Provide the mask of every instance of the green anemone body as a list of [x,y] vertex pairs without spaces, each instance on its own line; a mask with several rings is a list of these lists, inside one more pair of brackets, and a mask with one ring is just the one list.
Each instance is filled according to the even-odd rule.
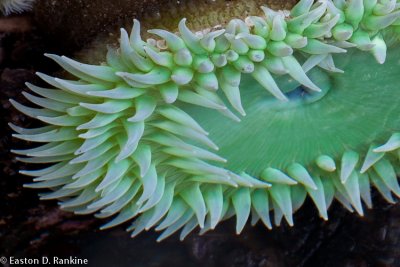
[[400,75],[400,49],[396,47],[400,24],[399,2],[391,0],[378,2],[373,0],[323,1],[302,0],[288,12],[263,8],[265,17],[250,16],[244,20],[234,19],[223,28],[195,34],[186,27],[184,19],[179,24],[179,34],[157,29],[148,31],[159,39],[141,40],[139,21],[135,21],[130,35],[122,28],[119,49],[110,48],[105,63],[99,66],[83,64],[66,57],[47,55],[78,79],[65,80],[38,73],[40,77],[55,88],[42,88],[28,83],[29,88],[40,97],[24,92],[25,97],[42,108],[30,108],[11,100],[16,109],[49,125],[35,129],[24,129],[11,124],[20,139],[45,143],[37,148],[15,151],[23,162],[53,164],[41,169],[21,172],[34,177],[35,182],[26,186],[36,188],[50,188],[53,192],[42,195],[42,199],[60,199],[62,208],[80,214],[94,213],[101,218],[114,217],[102,228],[107,228],[132,220],[132,236],[153,227],[157,230],[164,230],[160,240],[182,228],[181,239],[199,225],[202,232],[212,229],[221,221],[236,215],[237,221],[236,231],[240,233],[251,213],[253,224],[260,220],[271,228],[270,212],[274,217],[275,224],[279,225],[283,217],[292,226],[292,213],[301,207],[308,195],[314,202],[322,218],[328,219],[327,210],[335,198],[351,211],[363,214],[363,202],[371,208],[370,187],[374,186],[390,202],[394,202],[392,193],[400,197],[400,188],[397,181],[400,141],[400,99],[396,91]]

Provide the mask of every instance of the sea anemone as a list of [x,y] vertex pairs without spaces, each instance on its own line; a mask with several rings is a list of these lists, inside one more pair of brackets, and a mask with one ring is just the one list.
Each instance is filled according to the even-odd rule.
[[221,221],[236,216],[236,231],[240,234],[251,213],[253,224],[260,220],[271,229],[270,211],[277,226],[283,218],[293,226],[292,214],[301,207],[308,194],[317,208],[321,218],[328,220],[327,211],[333,200],[337,200],[347,209],[363,215],[363,201],[367,207],[372,207],[370,187],[374,185],[387,201],[394,203],[392,193],[400,197],[400,188],[395,174],[399,172],[400,142],[399,99],[396,94],[400,73],[400,50],[397,46],[400,29],[400,4],[394,0],[301,0],[289,11],[277,11],[262,6],[264,16],[249,16],[243,20],[234,18],[223,27],[216,27],[195,33],[188,29],[185,18],[179,22],[177,34],[157,28],[147,32],[156,37],[142,41],[139,21],[135,20],[130,35],[122,28],[118,48],[109,47],[105,62],[100,65],[83,64],[64,56],[46,54],[73,76],[74,80],[55,78],[42,73],[36,74],[54,88],[44,88],[31,84],[26,84],[35,95],[24,92],[25,98],[42,108],[31,108],[10,99],[16,109],[47,124],[41,128],[27,129],[10,124],[19,139],[46,144],[31,149],[13,150],[22,162],[52,164],[37,170],[21,170],[23,174],[34,177],[34,183],[25,186],[33,188],[50,188],[52,192],[43,194],[40,199],[59,199],[61,208],[80,214],[94,213],[99,218],[114,217],[101,228],[108,228],[131,220],[132,237],[147,229],[165,230],[158,239],[163,239],[182,228],[181,240],[199,225],[202,233],[215,227]]
[[0,3],[0,11],[5,15],[9,15],[13,13],[21,13],[25,11],[31,10],[32,7],[35,0],[2,0]]

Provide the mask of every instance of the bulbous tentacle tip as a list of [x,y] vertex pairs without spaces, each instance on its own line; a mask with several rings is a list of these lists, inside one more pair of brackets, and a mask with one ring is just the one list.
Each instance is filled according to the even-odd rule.
[[279,88],[275,81],[267,69],[260,65],[256,65],[255,68],[254,72],[252,74],[253,77],[268,91],[274,96],[278,99],[282,101],[288,101],[288,99],[282,92]]
[[376,146],[375,145],[371,145],[368,151],[364,161],[361,168],[360,173],[362,174],[364,173],[377,162],[384,156],[384,153],[378,151],[374,151],[376,150]]
[[185,48],[185,44],[183,40],[178,36],[172,33],[165,30],[159,29],[155,29],[151,30],[147,30],[149,31],[147,32],[158,36],[164,39],[166,42],[169,49],[175,52],[181,50],[179,49]]
[[294,57],[290,56],[282,59],[284,65],[288,71],[288,74],[294,78],[296,80],[305,86],[313,91],[320,92],[322,91],[319,87],[314,84],[308,77],[304,71],[302,67]]
[[382,36],[377,35],[372,41],[372,44],[374,44],[374,46],[371,51],[373,55],[379,64],[383,64],[385,62],[386,58],[387,47],[385,42],[382,37]]
[[400,148],[400,134],[398,133],[394,133],[386,143],[380,146],[373,149],[373,152],[377,153],[382,152],[388,152],[393,151],[399,148]]
[[317,190],[318,189],[313,179],[305,168],[301,165],[297,163],[294,163],[288,167],[288,174],[300,183],[301,183],[313,190]]
[[262,178],[269,182],[284,184],[293,185],[297,184],[297,181],[294,180],[290,177],[281,171],[277,169],[271,168],[267,168],[262,172],[261,177]]
[[363,26],[370,30],[381,30],[387,27],[392,24],[399,18],[400,18],[400,9],[396,11],[383,16],[379,16],[371,15],[365,18],[363,22]]
[[343,184],[346,183],[347,180],[350,176],[354,170],[355,167],[359,160],[359,156],[356,152],[352,151],[346,151],[343,155],[341,165],[340,179]]

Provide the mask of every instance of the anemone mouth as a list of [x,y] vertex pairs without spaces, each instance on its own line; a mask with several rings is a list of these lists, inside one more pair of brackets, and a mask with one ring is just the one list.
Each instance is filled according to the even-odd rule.
[[279,225],[283,217],[292,226],[292,213],[301,207],[307,195],[313,200],[322,218],[327,219],[327,210],[335,198],[348,209],[363,214],[362,200],[371,207],[370,185],[374,185],[389,202],[394,202],[391,192],[400,197],[400,189],[396,177],[400,140],[398,111],[400,107],[396,92],[399,68],[399,48],[388,49],[384,37],[398,38],[400,10],[396,1],[379,2],[355,0],[341,2],[301,0],[289,13],[264,8],[265,17],[251,16],[245,20],[233,19],[225,28],[197,35],[187,29],[184,18],[179,24],[179,35],[158,29],[148,31],[162,39],[150,39],[146,42],[141,39],[139,22],[135,21],[130,35],[122,28],[119,49],[109,48],[105,64],[98,66],[83,64],[63,56],[47,55],[79,80],[65,80],[38,73],[42,79],[57,89],[43,88],[28,84],[31,90],[42,97],[24,93],[25,97],[43,109],[27,107],[10,100],[18,110],[49,125],[35,129],[24,129],[11,124],[19,139],[47,143],[32,149],[12,151],[25,157],[18,160],[31,163],[54,163],[51,167],[21,173],[35,177],[35,183],[26,186],[36,188],[50,188],[53,192],[43,195],[41,199],[60,199],[62,208],[81,214],[95,213],[100,218],[115,217],[102,228],[111,227],[135,218],[131,226],[133,236],[156,225],[156,230],[164,230],[160,240],[183,228],[181,239],[199,225],[203,232],[212,229],[221,221],[236,215],[239,234],[251,214],[254,223],[260,220],[270,229],[270,211],[273,210],[275,224]]
[[392,95],[396,92],[396,78],[399,66],[395,55],[398,51],[398,47],[390,50],[388,62],[383,66],[378,64],[374,59],[358,51],[350,50],[345,57],[341,56],[335,57],[336,65],[346,72],[337,74],[329,74],[319,69],[314,69],[308,74],[311,79],[322,91],[318,92],[310,91],[287,75],[281,77],[276,81],[289,100],[288,102],[280,101],[270,95],[266,94],[261,85],[249,76],[243,76],[240,86],[242,102],[246,114],[239,123],[225,118],[221,115],[209,110],[190,106],[181,107],[194,118],[210,133],[209,137],[220,148],[218,154],[228,160],[223,166],[237,173],[245,171],[257,178],[267,166],[285,170],[293,161],[308,166],[313,165],[318,156],[325,154],[338,159],[347,150],[355,150],[364,155],[372,143],[382,143],[389,138],[392,133],[399,131],[399,100]]

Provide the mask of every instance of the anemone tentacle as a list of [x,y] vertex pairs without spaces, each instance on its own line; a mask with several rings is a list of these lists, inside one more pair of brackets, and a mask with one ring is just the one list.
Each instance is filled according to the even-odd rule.
[[[318,1],[301,0],[291,11],[275,11],[263,6],[265,17],[251,16],[244,20],[232,19],[224,29],[211,31],[201,36],[190,31],[182,18],[176,34],[160,29],[148,30],[159,39],[157,43],[142,41],[139,21],[135,20],[130,35],[122,28],[118,48],[109,48],[105,63],[97,66],[84,64],[64,56],[47,55],[78,80],[66,80],[37,73],[40,78],[56,89],[44,88],[28,84],[29,89],[41,97],[25,93],[25,98],[42,108],[33,108],[11,101],[16,109],[49,125],[34,129],[26,129],[10,124],[19,139],[46,144],[33,149],[13,150],[16,154],[24,156],[21,161],[33,163],[54,163],[51,167],[21,173],[34,177],[34,183],[25,186],[35,188],[50,188],[53,192],[41,195],[41,199],[59,199],[62,208],[80,214],[94,213],[101,218],[115,217],[101,228],[107,228],[133,220],[130,230],[133,236],[151,228],[164,231],[159,240],[163,239],[182,228],[181,239],[199,225],[203,233],[234,215],[237,219],[236,233],[241,232],[251,214],[254,223],[260,220],[271,229],[270,211],[273,210],[275,224],[280,225],[282,217],[293,226],[293,213],[301,207],[307,195],[311,198],[323,220],[328,218],[327,210],[335,198],[348,209],[363,215],[362,201],[371,208],[370,188],[373,184],[389,202],[394,202],[392,192],[400,198],[400,188],[396,176],[400,151],[400,128],[385,142],[378,138],[365,152],[350,149],[331,155],[322,152],[306,163],[300,160],[281,165],[265,163],[255,171],[248,169],[234,170],[229,167],[229,157],[225,157],[213,135],[186,107],[195,105],[221,114],[238,123],[246,115],[248,106],[243,104],[245,89],[241,87],[242,81],[249,78],[255,80],[266,92],[260,91],[261,97],[274,97],[288,107],[298,105],[297,94],[304,96],[301,101],[312,102],[324,97],[331,89],[312,75],[317,70],[334,75],[342,75],[343,71],[335,66],[335,55],[345,53],[354,48],[369,52],[381,65],[385,62],[387,51],[386,36],[399,36],[400,10],[398,1],[355,0],[339,1],[324,0]],[[283,90],[281,77],[290,77],[302,91]]]
[[35,0],[3,0],[0,4],[0,10],[5,16],[9,15],[13,13],[22,13],[22,12],[31,10]]

